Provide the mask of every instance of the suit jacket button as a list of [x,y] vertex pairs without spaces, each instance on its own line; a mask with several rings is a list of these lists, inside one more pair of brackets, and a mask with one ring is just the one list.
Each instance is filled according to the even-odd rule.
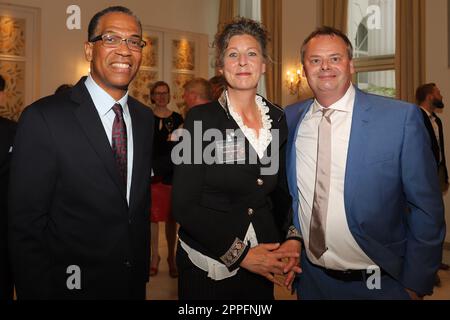
[[248,215],[250,216],[254,214],[254,210],[251,208],[249,208],[248,211]]
[[257,184],[258,186],[262,186],[264,183],[264,181],[263,180],[259,178],[258,180],[257,178]]

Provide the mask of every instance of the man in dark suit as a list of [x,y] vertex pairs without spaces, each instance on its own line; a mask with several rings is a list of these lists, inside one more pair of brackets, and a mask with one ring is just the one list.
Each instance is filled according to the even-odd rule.
[[[16,128],[16,123],[0,116],[0,238],[0,302],[5,300],[9,301],[13,299],[13,285],[8,253],[7,236],[7,199],[8,187],[9,167],[10,157],[12,150],[13,141]],[[0,106],[3,106],[5,102],[5,80],[0,74]]]
[[445,192],[448,188],[448,173],[447,171],[445,154],[443,128],[441,119],[435,113],[436,109],[444,109],[443,99],[439,89],[434,83],[428,83],[417,88],[416,93],[416,100],[421,109],[423,116],[425,125],[430,136],[432,149],[438,168],[439,180],[442,192]]
[[128,95],[127,88],[139,69],[143,46],[141,24],[129,9],[122,7],[110,7],[96,14],[90,22],[85,50],[86,57],[90,64],[91,73],[66,92],[44,98],[34,103],[24,111],[19,122],[11,168],[9,227],[13,269],[18,299],[144,299],[149,267],[149,221],[151,162],[154,118],[150,110]]
[[[437,87],[435,83],[428,83],[418,87],[416,91],[416,103],[420,106],[425,124],[431,140],[431,145],[438,170],[438,174],[441,190],[444,194],[448,189],[449,185],[448,180],[448,173],[446,165],[446,161],[444,145],[444,138],[442,122],[440,118],[435,114],[436,109],[443,109],[444,107],[443,98],[438,87]],[[450,268],[447,264],[441,263],[440,269],[447,270]],[[436,284],[440,284],[440,280],[438,276],[436,279]]]
[[184,88],[183,99],[186,107],[185,112],[186,113],[195,106],[196,106],[208,103],[212,100],[212,87],[209,81],[203,78],[194,78],[186,83],[183,88]]
[[304,42],[302,48],[302,61],[307,80],[316,98],[287,107],[286,114],[289,130],[287,150],[287,176],[293,201],[294,221],[303,236],[304,244],[301,257],[302,273],[299,278],[298,294],[301,299],[417,299],[432,293],[435,274],[441,260],[445,228],[442,199],[440,195],[436,169],[427,134],[420,112],[416,106],[405,102],[365,93],[357,89],[351,82],[354,71],[352,45],[345,34],[333,28],[324,27],[316,30]]

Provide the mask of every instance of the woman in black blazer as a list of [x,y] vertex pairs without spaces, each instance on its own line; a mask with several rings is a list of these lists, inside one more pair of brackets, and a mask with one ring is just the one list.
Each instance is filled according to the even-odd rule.
[[[227,89],[217,101],[191,109],[187,115],[181,141],[173,150],[172,159],[176,165],[173,183],[173,215],[180,225],[179,236],[180,240],[177,252],[177,262],[179,274],[179,299],[273,299],[273,283],[290,286],[295,272],[299,272],[298,263],[298,253],[300,249],[299,234],[292,224],[292,218],[289,214],[290,201],[285,174],[285,147],[287,136],[287,127],[283,111],[255,93],[261,76],[265,71],[267,56],[266,49],[267,33],[260,23],[245,18],[240,18],[225,26],[216,37],[217,58],[216,63],[227,82]],[[277,280],[274,275],[288,275],[284,281]]]

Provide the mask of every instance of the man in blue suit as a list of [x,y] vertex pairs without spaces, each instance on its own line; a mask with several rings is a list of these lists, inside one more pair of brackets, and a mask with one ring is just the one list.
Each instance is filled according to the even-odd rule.
[[431,147],[420,111],[415,105],[379,96],[364,93],[353,86],[351,80],[354,69],[352,58],[353,48],[347,37],[341,31],[328,27],[322,27],[313,32],[304,42],[302,48],[302,60],[305,75],[316,99],[294,104],[286,109],[289,132],[287,154],[287,171],[290,191],[293,199],[294,220],[303,237],[301,260],[302,273],[298,278],[297,292],[300,299],[418,299],[432,293],[434,278],[440,264],[442,245],[445,233],[444,211]]

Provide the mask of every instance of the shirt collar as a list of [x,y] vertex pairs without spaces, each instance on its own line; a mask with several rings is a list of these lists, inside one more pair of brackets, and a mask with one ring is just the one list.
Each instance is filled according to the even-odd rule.
[[[331,105],[330,104],[329,109],[332,109],[344,112],[349,112],[350,114],[353,110],[355,98],[355,95],[356,91],[353,85],[351,84],[346,92],[343,97]],[[312,113],[313,111],[313,114],[323,109],[324,107],[316,100],[318,99],[314,99],[313,108]]]
[[110,96],[107,92],[96,83],[90,73],[85,81],[85,85],[88,90],[96,108],[100,116],[102,117],[106,115],[116,103],[119,103],[122,107],[124,115],[128,116],[129,114],[127,102],[128,98],[128,90],[126,93],[121,99],[117,101]]
[[[262,98],[262,97],[257,94],[255,96],[255,102],[257,105],[259,110],[263,109],[266,105]],[[226,101],[226,106],[227,104],[229,111],[231,108],[233,112],[235,112],[234,108],[231,103],[228,95],[228,91],[224,89],[224,93]]]
[[421,106],[419,107],[424,111],[425,111],[429,118],[431,118],[435,115],[432,113],[431,113],[427,110]]
[[[230,101],[228,95],[228,90],[224,90],[218,100],[218,101],[221,106],[225,111],[229,119],[231,118],[230,109]],[[255,101],[260,109],[265,104],[263,97],[257,94],[255,96]],[[279,109],[283,112],[284,112],[280,107]]]

